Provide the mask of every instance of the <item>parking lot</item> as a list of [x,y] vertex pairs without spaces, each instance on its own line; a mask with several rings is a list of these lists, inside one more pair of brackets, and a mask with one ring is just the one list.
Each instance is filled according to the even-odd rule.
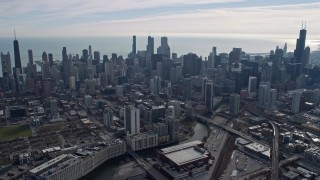
[[236,179],[247,174],[258,170],[267,166],[260,161],[252,158],[237,150],[233,152],[230,162],[228,165],[227,169],[223,172],[225,173],[218,179],[230,180],[228,179]]

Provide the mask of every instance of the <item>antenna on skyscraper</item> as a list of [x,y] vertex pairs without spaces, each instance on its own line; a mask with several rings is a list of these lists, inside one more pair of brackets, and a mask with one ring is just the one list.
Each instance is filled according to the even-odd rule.
[[302,23],[301,29],[303,29],[303,20]]
[[16,33],[14,28],[14,33],[15,39],[16,41]]
[[306,21],[305,24],[305,30],[307,26],[306,25]]

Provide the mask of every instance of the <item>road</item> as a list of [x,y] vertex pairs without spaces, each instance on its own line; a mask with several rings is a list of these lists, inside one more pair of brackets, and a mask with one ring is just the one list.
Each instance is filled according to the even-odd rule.
[[221,152],[224,152],[224,149],[228,134],[228,132],[222,130],[216,127],[213,127],[211,133],[208,138],[206,142],[207,149],[215,159],[212,166],[210,168],[208,172],[209,173],[205,175],[200,179],[204,179],[207,180],[212,179],[215,173],[217,172],[219,164],[218,162],[222,162],[219,159],[221,155]]
[[263,145],[267,147],[269,147],[269,145],[265,143],[259,141],[249,136],[234,129],[228,126],[223,124],[219,124],[216,122],[215,122],[211,119],[205,117],[198,114],[194,114],[194,116],[200,119],[205,122],[208,122],[214,125],[219,127],[224,130],[232,133],[239,136],[252,142],[255,142]]
[[151,176],[157,180],[166,180],[169,178],[167,178],[162,174],[154,168],[146,161],[142,158],[136,153],[132,150],[127,148],[127,153],[131,155],[137,162],[137,163],[145,169]]
[[274,133],[273,141],[272,154],[272,172],[271,179],[276,180],[278,180],[279,176],[279,133],[278,128],[273,122],[269,121],[270,124],[272,125]]

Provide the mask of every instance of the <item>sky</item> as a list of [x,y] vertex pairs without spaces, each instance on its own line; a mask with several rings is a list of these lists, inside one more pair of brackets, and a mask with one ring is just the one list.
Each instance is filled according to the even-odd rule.
[[203,0],[1,0],[0,13],[0,37],[12,37],[14,28],[19,36],[29,37],[68,36],[130,36],[134,34],[140,36],[146,36],[150,34],[154,36],[168,36],[207,37],[246,38],[295,39],[301,27],[301,22],[305,21],[307,24],[309,43],[318,43],[320,39],[320,25],[319,21],[320,13],[320,3],[315,0]]

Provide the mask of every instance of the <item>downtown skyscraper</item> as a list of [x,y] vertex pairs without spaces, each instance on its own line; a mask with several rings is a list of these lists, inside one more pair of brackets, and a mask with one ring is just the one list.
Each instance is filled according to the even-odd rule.
[[240,110],[240,95],[235,93],[231,94],[230,93],[229,105],[230,109],[230,113],[234,115],[238,115]]
[[305,47],[307,31],[306,29],[306,25],[304,28],[302,24],[302,29],[300,30],[299,37],[296,42],[296,49],[294,50],[294,54],[295,62],[297,63],[301,63],[302,61],[302,59]]
[[168,44],[168,38],[166,37],[161,37],[161,44],[159,48],[158,46],[157,53],[158,54],[162,54],[164,57],[169,58],[170,58],[170,48]]
[[66,47],[63,47],[62,54],[62,63],[61,70],[62,80],[63,80],[65,84],[69,86],[70,69],[71,69],[72,64],[69,58],[68,59],[67,51]]
[[148,42],[147,46],[146,50],[147,48],[147,53],[152,54],[150,55],[154,54],[154,38],[150,36],[148,36]]
[[259,87],[258,104],[260,109],[262,110],[266,110],[268,107],[270,92],[270,85],[265,84],[261,83]]
[[137,108],[132,105],[129,105],[124,107],[124,125],[126,134],[136,134],[140,133],[140,112],[139,108]]
[[136,36],[133,36],[132,50],[132,54],[135,59],[136,56],[136,51],[137,53],[136,48]]
[[19,68],[19,74],[22,74],[21,58],[20,56],[19,43],[17,39],[16,38],[16,34],[15,36],[15,40],[13,41],[14,49],[14,54],[15,64],[15,68]]
[[8,77],[12,75],[11,60],[9,52],[7,54],[3,54],[1,51],[1,59],[2,71],[3,77]]

